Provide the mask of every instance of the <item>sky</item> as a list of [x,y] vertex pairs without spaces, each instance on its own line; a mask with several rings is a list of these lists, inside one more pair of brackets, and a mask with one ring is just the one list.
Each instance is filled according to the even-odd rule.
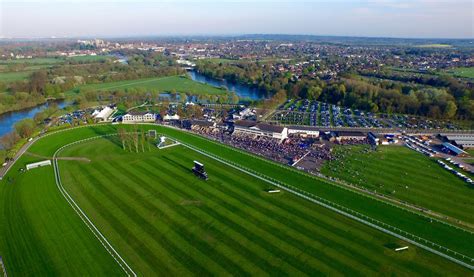
[[47,37],[115,37],[181,35],[228,35],[251,34],[295,34],[376,37],[432,38],[474,38],[474,0],[308,0],[304,1],[298,0],[165,0],[160,1],[144,0],[135,1],[126,0],[0,0],[0,37],[26,38]]

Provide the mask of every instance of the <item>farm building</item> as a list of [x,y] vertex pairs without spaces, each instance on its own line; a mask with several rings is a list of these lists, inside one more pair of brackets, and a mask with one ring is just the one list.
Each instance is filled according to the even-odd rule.
[[263,123],[258,123],[251,121],[240,120],[234,123],[234,133],[241,133],[251,135],[255,135],[273,138],[277,139],[282,140],[288,137],[288,128],[282,126],[274,125]]
[[156,116],[154,113],[144,112],[130,112],[123,116],[122,119],[123,123],[142,122],[154,122],[156,118]]

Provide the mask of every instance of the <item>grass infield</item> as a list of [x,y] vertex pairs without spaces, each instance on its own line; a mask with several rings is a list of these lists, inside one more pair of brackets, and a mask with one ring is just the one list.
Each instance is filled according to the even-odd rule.
[[380,146],[377,151],[369,151],[367,146],[345,146],[336,148],[335,155],[339,157],[335,160],[327,162],[322,169],[322,173],[345,180],[353,184],[365,187],[398,199],[465,221],[474,225],[474,201],[474,188],[450,172],[441,167],[436,161],[405,147],[399,146]]
[[[316,273],[339,273],[360,275],[397,273],[405,275],[438,274],[468,275],[468,271],[439,257],[413,246],[405,253],[395,253],[391,248],[405,243],[289,194],[269,195],[263,191],[269,185],[250,176],[180,146],[136,154],[124,152],[114,139],[99,139],[67,148],[61,154],[89,157],[92,162],[66,161],[59,162],[64,185],[127,261],[139,272],[184,273],[218,274],[223,273],[259,274],[264,271],[276,274]],[[25,267],[31,275],[62,274],[118,274],[123,272],[58,194],[51,166],[23,173],[18,173],[18,168],[28,162],[38,160],[24,155],[0,184],[0,211],[6,220],[0,221],[0,253],[10,274],[23,274]],[[474,244],[472,235],[437,222],[429,223],[424,218],[361,195],[328,184],[295,171],[189,134],[171,129],[149,125],[141,128],[152,128],[224,158],[314,193],[415,234],[471,256]],[[115,126],[104,125],[65,131],[39,140],[28,151],[50,157],[62,145],[84,138],[116,132]],[[188,171],[194,158],[205,163],[211,178],[207,183],[198,180]]]

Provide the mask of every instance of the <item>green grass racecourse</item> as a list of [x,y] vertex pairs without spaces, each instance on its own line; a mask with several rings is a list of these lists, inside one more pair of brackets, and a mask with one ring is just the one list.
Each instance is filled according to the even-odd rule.
[[[127,261],[138,270],[149,271],[153,262],[170,266],[181,265],[180,272],[188,273],[190,267],[197,268],[192,272],[260,272],[273,263],[277,263],[274,273],[300,271],[304,273],[313,268],[323,272],[365,275],[381,270],[381,274],[399,273],[405,275],[469,275],[468,271],[439,257],[411,245],[408,252],[394,254],[387,246],[399,241],[373,229],[286,193],[271,196],[261,191],[269,185],[189,150],[170,148],[155,152],[134,154],[122,152],[114,141],[101,139],[65,149],[62,155],[90,156],[91,162],[59,161],[61,172],[68,190],[76,196],[81,205]],[[57,191],[51,166],[22,173],[17,170],[28,162],[42,160],[24,155],[0,184],[0,251],[10,275],[22,274],[26,269],[30,275],[87,275],[119,274],[121,270]],[[195,136],[171,129],[149,125],[142,128],[152,128],[221,157],[311,192],[317,195],[473,257],[473,235],[437,222],[430,222],[424,218],[361,195],[334,186],[295,171]],[[38,155],[51,156],[61,146],[83,138],[116,132],[115,126],[105,125],[65,131],[39,140],[28,150]],[[195,158],[204,161],[210,173],[209,187],[203,187],[203,183],[188,175],[189,162]],[[76,176],[68,176],[63,168],[68,166],[85,170]],[[111,164],[117,167],[109,168],[106,159],[100,160],[101,155],[118,156]],[[79,186],[74,179],[91,181]],[[209,255],[200,254],[203,249],[210,250]],[[156,255],[167,259],[149,260]],[[97,209],[98,202],[106,208]],[[110,182],[111,177],[121,182]],[[303,248],[295,242],[304,242]],[[287,259],[279,259],[274,256],[281,256]]]
[[[188,149],[182,145],[160,150],[156,148],[139,154],[124,151],[118,138],[114,137],[75,145],[62,152],[60,156],[89,158],[92,162],[64,161],[59,162],[63,183],[66,188],[119,249],[121,253],[125,253],[136,270],[146,275],[160,274],[165,275],[225,275],[300,274],[305,273],[309,275],[320,273],[329,274],[366,275],[381,272],[389,273],[424,274],[438,272],[430,266],[430,259],[416,248],[404,253],[396,253],[386,245],[393,244],[406,245],[406,244],[342,217],[287,193],[270,195],[264,190],[270,187],[267,183]],[[205,163],[210,178],[207,182],[195,177],[190,170],[195,159]]]
[[170,77],[150,78],[138,79],[105,83],[84,85],[77,87],[81,90],[109,91],[118,90],[136,89],[155,90],[162,92],[169,92],[174,91],[195,94],[221,94],[226,93],[226,90],[191,80],[191,79],[181,76],[168,76]]
[[354,184],[365,187],[398,199],[427,208],[434,211],[474,224],[474,188],[450,172],[441,167],[435,160],[402,146],[384,146],[378,147],[377,151],[369,151],[367,146],[345,146],[336,148],[337,160],[327,162],[322,169],[322,173],[342,179]]

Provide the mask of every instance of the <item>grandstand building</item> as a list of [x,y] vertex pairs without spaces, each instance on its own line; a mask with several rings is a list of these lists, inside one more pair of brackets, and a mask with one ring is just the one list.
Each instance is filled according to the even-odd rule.
[[441,138],[445,141],[455,145],[462,148],[463,149],[470,148],[474,148],[474,134],[440,134]]
[[252,121],[241,120],[234,123],[234,133],[237,134],[241,133],[242,134],[261,136],[265,137],[274,138],[280,140],[286,139],[288,136],[288,128],[282,126],[274,125],[263,123],[259,123]]
[[367,137],[367,135],[361,132],[357,131],[341,131],[337,132],[336,140],[338,141],[349,140],[365,140]]

